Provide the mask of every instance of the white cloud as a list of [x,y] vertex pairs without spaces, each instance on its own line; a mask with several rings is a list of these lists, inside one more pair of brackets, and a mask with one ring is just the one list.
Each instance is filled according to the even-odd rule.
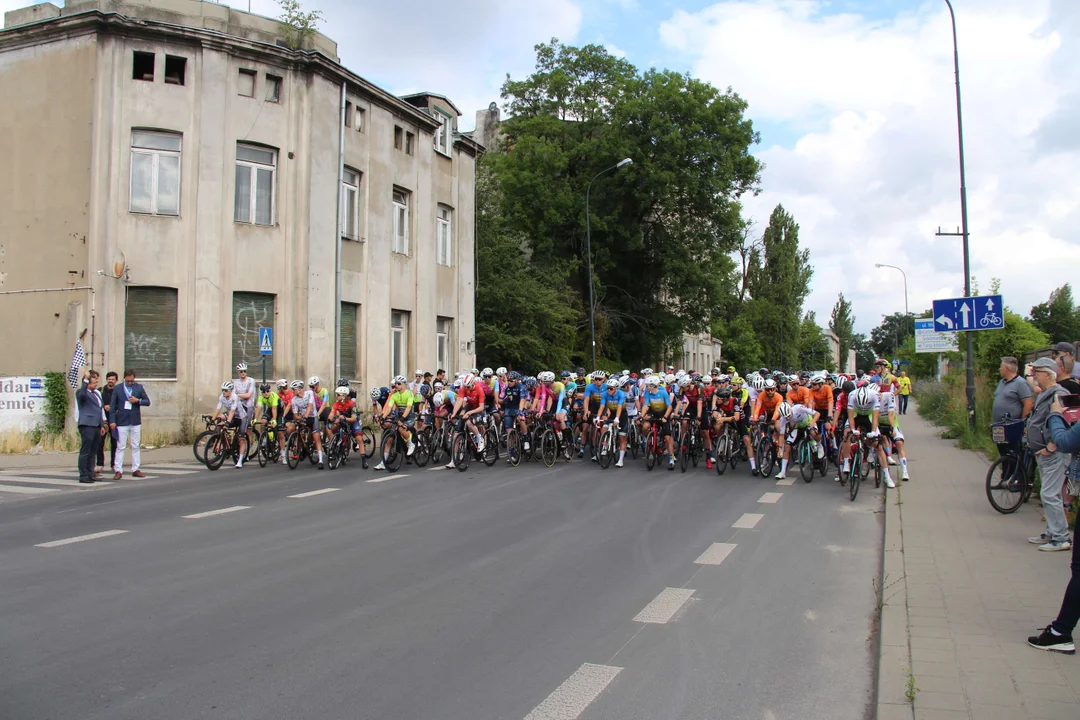
[[[770,211],[780,201],[795,215],[816,269],[809,307],[824,321],[839,291],[854,300],[860,331],[877,325],[880,314],[904,309],[901,274],[873,268],[876,261],[905,268],[912,312],[919,312],[935,298],[963,294],[963,275],[959,239],[933,237],[939,224],[951,231],[961,223],[950,22],[943,3],[932,2],[884,21],[851,14],[827,14],[828,3],[798,0],[739,1],[717,4],[694,14],[678,10],[660,29],[661,42],[690,59],[694,74],[721,87],[731,86],[748,100],[750,117],[795,130],[800,137],[791,147],[773,146],[757,152],[766,165],[761,196],[747,200],[747,209],[763,229]],[[972,270],[985,289],[991,277],[1002,277],[1006,303],[1022,314],[1071,277],[1080,263],[1077,223],[1080,218],[1080,177],[1076,174],[1080,96],[1075,90],[1080,79],[1080,5],[1074,2],[987,0],[959,8],[957,16],[964,109]]]
[[604,46],[607,52],[614,57],[622,59],[627,57],[627,52],[612,43],[609,43]]

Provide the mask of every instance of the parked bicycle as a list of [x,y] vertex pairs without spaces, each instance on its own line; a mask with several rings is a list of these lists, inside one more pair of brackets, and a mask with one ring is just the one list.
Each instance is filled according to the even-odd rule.
[[1035,457],[1024,440],[1025,420],[1007,417],[991,425],[991,433],[993,442],[1009,446],[1009,451],[991,464],[986,474],[985,487],[987,498],[993,508],[1003,514],[1011,514],[1029,499],[1034,490],[1037,467]]

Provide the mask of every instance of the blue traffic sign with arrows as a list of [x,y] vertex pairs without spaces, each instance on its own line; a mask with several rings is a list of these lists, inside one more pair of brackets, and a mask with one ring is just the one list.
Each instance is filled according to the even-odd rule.
[[940,332],[991,330],[1004,328],[1004,311],[1001,294],[990,296],[966,297],[933,301],[933,309],[934,331]]

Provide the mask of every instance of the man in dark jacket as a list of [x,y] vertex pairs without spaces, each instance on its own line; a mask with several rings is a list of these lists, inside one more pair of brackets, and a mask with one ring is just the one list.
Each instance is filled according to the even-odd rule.
[[123,384],[117,386],[109,403],[110,407],[109,417],[111,429],[118,431],[118,450],[114,466],[114,480],[121,480],[125,451],[130,442],[132,453],[132,463],[133,477],[140,478],[145,477],[140,470],[141,407],[150,405],[150,401],[142,385],[135,382],[135,370],[129,369],[125,371]]
[[76,392],[76,398],[78,417],[78,425],[81,442],[78,464],[79,482],[85,484],[93,483],[94,456],[100,437],[105,433],[105,415],[101,396],[97,388],[99,380],[99,372],[89,369],[84,378],[81,386]]

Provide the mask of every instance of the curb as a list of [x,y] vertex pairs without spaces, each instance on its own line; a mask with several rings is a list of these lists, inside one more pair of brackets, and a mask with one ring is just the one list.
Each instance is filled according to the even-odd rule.
[[908,699],[908,680],[912,672],[909,627],[907,586],[903,550],[902,519],[902,490],[900,486],[885,494],[885,521],[881,588],[879,592],[880,614],[878,641],[879,656],[877,680],[877,703],[875,717],[879,720],[914,720],[914,703]]

